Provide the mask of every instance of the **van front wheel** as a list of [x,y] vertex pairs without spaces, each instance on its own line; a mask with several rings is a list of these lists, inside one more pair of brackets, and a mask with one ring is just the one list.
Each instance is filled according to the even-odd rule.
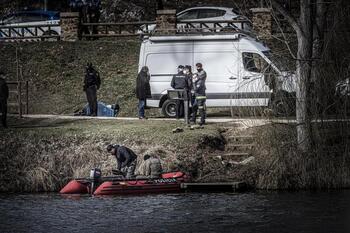
[[167,100],[163,103],[162,108],[162,112],[164,116],[169,117],[175,117],[176,115],[176,106],[177,104],[175,100]]

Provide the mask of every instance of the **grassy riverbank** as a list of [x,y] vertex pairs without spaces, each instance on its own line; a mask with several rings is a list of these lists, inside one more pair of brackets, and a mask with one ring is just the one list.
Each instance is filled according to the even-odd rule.
[[350,122],[321,122],[319,123],[314,123],[312,128],[314,149],[311,153],[307,154],[301,152],[297,150],[296,126],[292,124],[291,125],[281,124],[268,125],[260,127],[255,130],[257,145],[255,152],[257,158],[256,162],[251,168],[248,179],[254,177],[251,181],[255,187],[262,189],[290,189],[294,190],[305,189],[322,189],[345,188],[350,188],[350,150],[349,146],[350,138]]
[[220,134],[216,125],[210,125],[203,129],[193,130],[185,129],[184,133],[174,134],[171,130],[183,124],[176,121],[163,122],[152,121],[90,120],[27,119],[22,120],[10,119],[11,128],[7,130],[2,130],[0,134],[0,191],[4,192],[39,191],[57,191],[73,177],[87,177],[91,168],[98,167],[102,169],[104,175],[110,174],[111,169],[117,164],[112,156],[107,156],[105,148],[108,143],[116,143],[123,144],[131,148],[138,154],[153,153],[162,159],[165,170],[172,170],[181,169],[194,174],[198,173],[198,157],[205,156],[209,150],[215,150],[216,145],[208,142],[216,142],[220,144],[221,140]]
[[[237,125],[228,123],[222,124],[209,124],[203,129],[190,130],[186,127],[183,133],[172,133],[172,129],[183,126],[182,122],[176,121],[157,121],[153,120],[143,121],[106,120],[56,119],[20,119],[10,118],[9,124],[10,128],[6,130],[0,129],[0,192],[18,192],[57,191],[71,179],[75,177],[87,177],[91,168],[98,167],[102,169],[104,175],[110,175],[112,170],[116,163],[114,158],[107,155],[105,148],[107,144],[114,143],[123,144],[133,149],[141,157],[146,153],[154,154],[160,157],[165,171],[182,170],[191,174],[194,179],[202,182],[223,181],[245,181],[250,185],[259,189],[303,189],[346,188],[350,187],[350,161],[348,144],[349,140],[349,123],[330,123],[322,132],[314,130],[317,135],[315,143],[318,149],[311,154],[302,154],[296,150],[295,124],[271,124],[243,129],[238,129]],[[230,152],[228,138],[232,135],[254,135],[255,148],[252,152],[254,160],[246,164],[233,164],[220,158],[223,154]],[[336,131],[340,124],[344,124],[343,131]]]

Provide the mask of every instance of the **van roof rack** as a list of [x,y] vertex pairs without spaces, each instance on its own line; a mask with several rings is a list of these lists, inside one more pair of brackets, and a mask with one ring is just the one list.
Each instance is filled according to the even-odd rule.
[[144,37],[144,39],[148,39],[151,41],[157,42],[164,41],[180,41],[199,40],[239,40],[244,37],[249,37],[249,35],[242,33],[228,33],[222,34],[224,33],[218,34],[214,33],[210,34],[201,34],[195,33],[197,34],[185,34],[165,35],[157,34],[149,36],[150,37]]

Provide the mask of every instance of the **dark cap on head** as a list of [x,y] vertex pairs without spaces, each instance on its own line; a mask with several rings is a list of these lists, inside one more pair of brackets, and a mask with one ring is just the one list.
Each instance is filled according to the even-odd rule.
[[185,69],[187,69],[191,71],[192,67],[189,65],[185,65]]
[[178,68],[179,69],[183,69],[185,67],[183,65],[179,65]]
[[108,152],[111,152],[112,150],[113,149],[119,146],[120,145],[114,144],[109,144],[106,149],[107,149]]
[[196,67],[198,67],[202,68],[202,63],[196,63]]

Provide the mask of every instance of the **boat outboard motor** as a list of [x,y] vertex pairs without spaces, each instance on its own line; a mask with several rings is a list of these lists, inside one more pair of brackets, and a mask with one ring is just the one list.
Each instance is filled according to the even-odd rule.
[[91,185],[91,191],[90,189],[91,195],[94,193],[95,185],[99,183],[100,183],[101,178],[102,174],[101,170],[98,168],[93,168],[95,169],[91,169],[90,173]]

